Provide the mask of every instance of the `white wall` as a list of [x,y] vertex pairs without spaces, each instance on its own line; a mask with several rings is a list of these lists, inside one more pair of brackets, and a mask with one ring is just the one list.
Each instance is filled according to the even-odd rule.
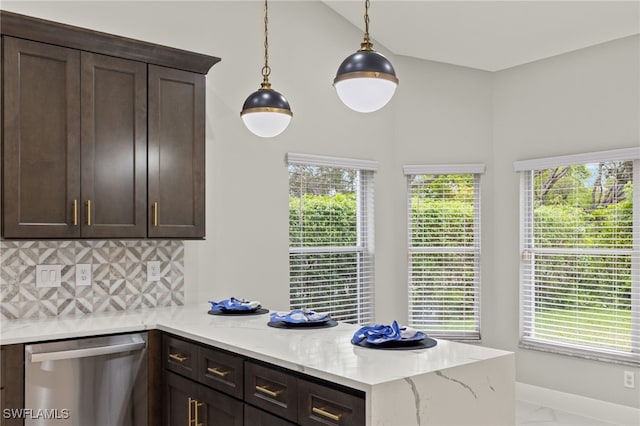
[[359,46],[362,33],[319,2],[270,2],[270,60],[273,87],[288,97],[295,115],[287,132],[271,141],[254,137],[242,125],[239,114],[244,99],[259,86],[262,61],[262,2],[2,2],[3,9],[221,57],[223,61],[213,67],[207,78],[207,240],[186,243],[186,300],[194,303],[234,295],[260,299],[268,308],[285,309],[288,301],[287,174],[283,156],[289,151],[379,160],[376,182],[376,321],[406,320],[406,182],[402,173],[403,164],[484,162],[488,170],[482,179],[482,277],[482,320],[484,345],[517,351],[518,380],[640,408],[640,393],[622,389],[622,367],[518,349],[518,181],[512,167],[513,160],[638,145],[638,38],[626,39],[493,74],[445,64],[389,55],[401,82],[397,93],[387,108],[370,115],[356,114],[342,105],[330,85],[340,62]]
[[[410,164],[442,164],[485,163],[488,172],[481,178],[482,207],[481,214],[483,218],[491,218],[492,200],[492,77],[491,73],[457,66],[405,57],[395,57],[394,65],[401,81],[395,99],[395,125],[393,138],[391,172],[388,183],[389,187],[387,203],[394,205],[395,209],[385,212],[389,217],[378,217],[380,225],[395,223],[380,231],[389,233],[388,240],[392,243],[385,248],[384,259],[389,258],[393,267],[390,271],[382,270],[376,275],[379,300],[377,311],[379,319],[386,321],[393,319],[407,321],[407,183],[402,166]],[[483,282],[491,284],[491,269],[485,261],[485,254],[490,255],[490,247],[486,246],[492,234],[491,221],[482,220],[482,232],[485,236],[481,246]]]
[[496,73],[494,77],[493,125],[494,179],[493,193],[495,208],[493,218],[495,231],[490,249],[492,253],[494,284],[489,287],[491,303],[483,307],[487,322],[484,337],[485,344],[516,351],[518,381],[640,408],[640,389],[624,389],[623,384],[623,370],[634,370],[638,378],[638,369],[527,350],[518,349],[519,245],[519,181],[512,164],[517,160],[638,146],[640,142],[640,96],[640,38],[635,36],[588,48]]

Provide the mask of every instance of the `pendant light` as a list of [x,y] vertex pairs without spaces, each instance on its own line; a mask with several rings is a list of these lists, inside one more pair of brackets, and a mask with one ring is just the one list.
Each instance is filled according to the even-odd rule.
[[345,59],[340,66],[333,83],[339,97],[344,104],[353,110],[364,113],[376,111],[385,106],[392,97],[399,82],[392,64],[381,54],[375,51],[369,37],[369,19],[368,12],[371,1],[365,0],[365,27],[364,40],[359,50]]
[[278,92],[272,89],[269,80],[271,69],[268,63],[268,5],[267,0],[265,0],[264,9],[264,65],[261,70],[263,78],[260,89],[253,93],[245,100],[240,115],[245,125],[251,132],[260,137],[273,137],[278,135],[286,129],[290,122],[293,115],[289,104],[286,98]]

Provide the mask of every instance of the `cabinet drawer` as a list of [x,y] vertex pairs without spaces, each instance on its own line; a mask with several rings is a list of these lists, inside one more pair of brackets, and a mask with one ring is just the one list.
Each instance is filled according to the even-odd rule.
[[297,400],[298,396],[297,381],[296,377],[281,371],[246,361],[245,364],[245,383],[244,388],[245,401],[255,406],[289,420],[296,422],[298,417],[297,412],[298,408]]
[[295,424],[276,416],[259,409],[248,404],[244,404],[244,417],[245,425],[256,426],[295,426]]
[[163,363],[165,368],[173,371],[189,378],[196,379],[197,367],[198,346],[192,343],[163,334]]
[[360,397],[315,383],[306,380],[300,379],[298,383],[298,387],[299,395],[298,400],[299,424],[303,426],[314,425],[342,425],[356,426],[365,425],[365,402],[364,397]]
[[243,358],[217,350],[202,347],[199,354],[198,381],[211,387],[235,397],[239,399],[243,399]]

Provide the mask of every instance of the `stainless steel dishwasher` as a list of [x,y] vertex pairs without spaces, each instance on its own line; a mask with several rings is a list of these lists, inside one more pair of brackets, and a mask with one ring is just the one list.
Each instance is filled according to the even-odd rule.
[[25,426],[142,426],[147,424],[147,337],[146,333],[132,333],[25,345]]

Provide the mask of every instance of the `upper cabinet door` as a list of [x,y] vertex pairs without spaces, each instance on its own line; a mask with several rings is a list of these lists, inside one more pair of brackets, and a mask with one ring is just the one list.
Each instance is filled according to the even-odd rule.
[[90,238],[145,238],[147,229],[146,217],[147,135],[146,63],[82,52],[81,100],[82,170],[81,174],[82,212],[82,236]]
[[148,236],[158,238],[203,238],[205,234],[205,81],[204,75],[152,65],[148,65],[148,168],[148,194],[149,216]]
[[6,238],[74,238],[80,236],[79,216],[80,190],[80,53],[75,50],[3,36],[4,145],[3,165],[3,233]]

